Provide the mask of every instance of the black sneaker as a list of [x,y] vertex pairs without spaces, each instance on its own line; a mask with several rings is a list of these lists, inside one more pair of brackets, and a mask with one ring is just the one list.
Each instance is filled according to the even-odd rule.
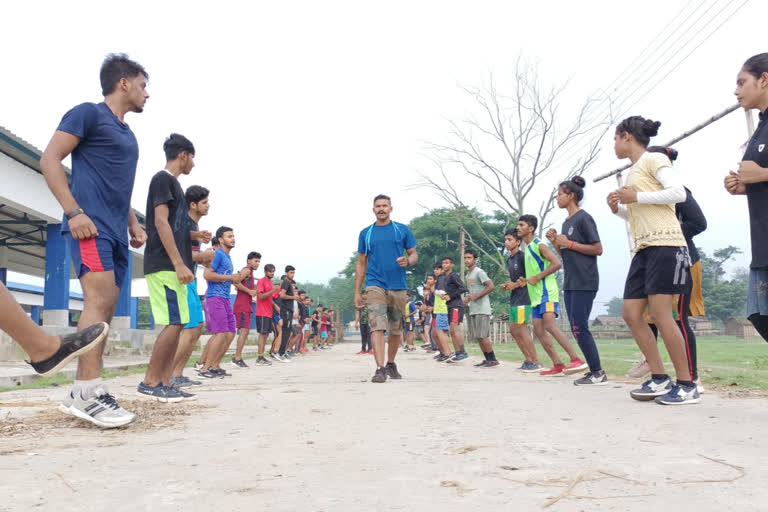
[[385,369],[386,368],[378,368],[375,373],[371,380],[374,383],[382,383],[386,382],[387,378],[387,373]]
[[483,367],[487,366],[489,361],[488,360],[484,360],[480,363],[475,364],[472,366],[477,367]]
[[208,370],[204,370],[200,371],[198,375],[201,377],[210,379],[217,378],[223,378],[223,376],[221,376],[215,373],[210,369],[206,369]]
[[249,364],[248,366],[242,358],[238,360],[234,358],[232,358],[232,365],[237,368],[249,368]]
[[188,383],[194,386],[202,385],[202,382],[200,381],[194,380],[189,378],[189,377],[184,376],[180,377],[184,380],[184,382]]
[[99,342],[105,339],[109,331],[109,327],[107,323],[101,322],[78,332],[60,337],[60,346],[57,352],[47,359],[42,361],[34,362],[27,361],[37,373],[44,377],[50,376],[57,372],[75,358],[91,350],[97,346]]
[[230,377],[233,375],[220,368],[216,369],[212,369],[208,370],[215,374],[222,378],[225,377]]
[[398,371],[395,363],[387,363],[385,367],[385,370],[389,378],[396,380],[402,379],[401,375]]
[[258,366],[267,366],[272,365],[272,363],[264,357],[262,356],[257,359],[255,364]]

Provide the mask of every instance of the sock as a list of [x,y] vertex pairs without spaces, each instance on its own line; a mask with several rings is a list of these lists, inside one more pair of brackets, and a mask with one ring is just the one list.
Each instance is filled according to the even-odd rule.
[[651,376],[653,380],[663,380],[668,378],[668,375],[666,374],[652,374],[652,376]]
[[490,353],[483,352],[484,356],[486,361],[489,361],[490,359],[489,355]]
[[692,382],[694,381],[687,381],[679,380],[678,378],[677,383],[679,385],[690,387],[694,386],[696,385]]
[[465,353],[465,346],[462,344],[459,349],[458,353]]
[[72,393],[76,396],[78,392],[82,399],[86,400],[95,397],[97,388],[104,387],[102,378],[98,378],[89,380],[75,380],[73,386]]
[[493,361],[497,360],[496,359],[494,351],[493,350],[486,354],[488,360]]

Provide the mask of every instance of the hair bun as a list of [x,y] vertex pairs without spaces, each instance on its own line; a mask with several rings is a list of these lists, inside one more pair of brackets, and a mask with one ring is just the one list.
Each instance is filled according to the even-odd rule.
[[662,123],[658,121],[653,121],[648,119],[643,123],[642,132],[649,137],[653,137],[658,134],[658,130],[661,124]]
[[586,187],[586,181],[580,176],[574,176],[571,180],[574,184],[582,188]]

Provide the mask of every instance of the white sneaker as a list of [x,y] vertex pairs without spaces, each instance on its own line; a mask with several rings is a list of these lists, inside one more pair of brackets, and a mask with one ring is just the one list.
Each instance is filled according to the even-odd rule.
[[702,384],[700,379],[698,379],[694,381],[694,382],[696,386],[698,393],[701,394],[705,393],[705,389],[703,385]]
[[98,395],[89,399],[83,399],[78,393],[69,409],[71,414],[77,417],[90,422],[102,428],[114,428],[127,425],[135,421],[136,415],[120,407],[115,398],[111,395],[103,388],[99,388],[94,392]]
[[72,391],[70,391],[58,406],[58,410],[63,413],[68,415],[72,415],[71,407],[74,402],[74,396]]

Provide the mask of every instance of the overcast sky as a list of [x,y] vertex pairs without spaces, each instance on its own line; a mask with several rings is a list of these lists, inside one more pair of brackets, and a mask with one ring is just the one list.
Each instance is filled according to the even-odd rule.
[[[501,92],[512,91],[511,69],[518,53],[538,63],[542,84],[558,85],[570,79],[563,107],[567,110],[621,77],[637,73],[610,94],[617,100],[638,101],[630,112],[662,121],[659,144],[734,103],[735,77],[744,59],[767,49],[761,23],[768,15],[768,2],[751,0],[711,37],[706,37],[744,0],[614,2],[441,1],[381,2],[378,9],[367,2],[115,2],[14,2],[3,6],[0,28],[6,47],[1,66],[0,124],[43,149],[64,113],[77,103],[101,100],[98,73],[101,61],[108,52],[125,52],[148,69],[150,97],[143,113],[125,117],[139,140],[140,157],[132,204],[144,212],[149,180],[164,164],[162,140],[174,130],[192,139],[197,150],[195,170],[181,185],[201,184],[211,189],[211,212],[201,226],[212,231],[222,223],[234,227],[237,241],[233,260],[244,263],[247,251],[260,250],[264,262],[297,267],[297,281],[325,282],[343,267],[356,247],[358,231],[372,222],[371,200],[379,192],[393,196],[394,218],[404,223],[441,203],[427,192],[409,189],[420,170],[429,170],[423,157],[425,141],[445,141],[451,119],[462,119],[473,107],[459,85],[482,85],[492,73]],[[748,265],[749,239],[746,200],[726,195],[721,180],[738,159],[738,148],[747,138],[744,114],[740,110],[679,145],[680,157],[676,166],[706,213],[710,228],[695,240],[706,252],[730,244],[745,249],[735,265]],[[593,176],[618,166],[610,137],[605,138],[599,163],[589,171],[584,207],[596,217],[606,252],[600,259],[602,283],[598,303],[620,294],[629,261],[624,224],[609,214],[604,199],[616,182],[590,183]],[[679,48],[627,68],[641,52],[665,40]],[[479,188],[466,187],[466,201],[488,211]],[[534,213],[554,183],[543,185],[525,208]],[[682,13],[661,36],[655,37],[679,9]],[[558,228],[565,216],[559,211],[552,219]],[[679,65],[675,65],[701,42],[701,46]],[[658,88],[644,94],[658,80]]]

